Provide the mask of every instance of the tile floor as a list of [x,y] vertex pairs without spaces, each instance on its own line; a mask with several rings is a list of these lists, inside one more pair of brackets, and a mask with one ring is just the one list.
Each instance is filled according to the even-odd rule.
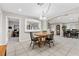
[[9,41],[8,43],[17,42],[19,41],[19,37],[11,37],[10,36]]
[[47,45],[43,47],[39,48],[40,47],[36,46],[35,47],[33,50],[32,47],[28,46],[30,45],[30,40],[29,40],[25,42],[14,42],[8,43],[7,52],[7,56],[79,56],[79,39],[70,38],[66,38],[57,36],[54,37],[55,43],[54,41],[55,45],[54,47],[51,43],[51,45],[52,45],[50,49],[48,45]]

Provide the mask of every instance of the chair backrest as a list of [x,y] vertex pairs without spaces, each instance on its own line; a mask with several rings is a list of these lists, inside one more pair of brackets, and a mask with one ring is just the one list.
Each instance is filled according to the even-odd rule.
[[33,35],[32,31],[31,33],[30,31],[30,36],[31,40],[34,38]]
[[68,28],[66,31],[67,34],[71,32],[70,28],[69,30]]
[[72,29],[72,33],[76,33],[77,32],[76,29]]
[[48,31],[43,31],[43,33],[46,33]]
[[49,35],[49,39],[50,37],[53,41],[54,37],[54,34],[53,33]]
[[51,32],[54,36],[54,31],[52,31]]

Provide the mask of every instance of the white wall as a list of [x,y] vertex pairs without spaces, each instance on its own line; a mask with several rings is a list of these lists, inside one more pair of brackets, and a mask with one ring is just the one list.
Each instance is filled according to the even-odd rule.
[[2,13],[0,9],[0,46],[3,42],[2,37],[3,32],[2,34]]
[[47,24],[47,20],[42,20],[41,23],[42,21],[42,25],[41,26],[43,31],[47,31],[48,25]]
[[79,29],[79,23],[77,22],[73,22],[75,23],[68,23],[64,24],[67,26],[67,29]]
[[1,9],[0,12],[0,45],[2,45],[6,44],[7,40],[6,39],[6,21],[3,13]]
[[26,41],[30,39],[30,34],[27,32],[25,32],[25,19],[20,19],[19,26],[20,31],[19,34],[20,32],[19,39],[20,43],[22,41]]
[[19,36],[19,40],[20,42],[30,40],[30,36],[28,32],[25,32],[25,19],[29,20],[28,19],[28,17],[23,16],[11,13],[5,12],[3,12],[3,16],[2,19],[3,17],[2,22],[2,26],[3,28],[2,29],[4,33],[3,36],[4,41],[7,45],[8,41],[9,40],[5,38],[9,38],[7,37],[8,35],[8,33],[6,29],[8,29],[6,24],[8,24],[6,19],[6,15],[7,16],[13,17],[19,19],[19,31],[20,29]]
[[6,28],[8,31],[8,27],[7,29],[6,27],[8,23],[6,23],[6,18],[4,14],[3,15],[3,10],[2,12],[2,31],[3,33],[2,38],[2,42],[3,40],[4,44],[7,44],[7,40],[9,39],[6,39],[8,34],[7,33]]
[[51,27],[51,31],[54,31],[54,35],[56,35],[56,24],[52,24]]

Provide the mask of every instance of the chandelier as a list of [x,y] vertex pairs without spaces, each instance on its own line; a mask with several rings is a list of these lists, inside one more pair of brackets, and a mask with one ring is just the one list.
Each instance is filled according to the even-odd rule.
[[37,5],[41,6],[45,3],[37,3]]
[[41,14],[39,19],[41,20],[44,19],[46,20],[48,18],[46,16],[49,11],[51,4],[49,3],[37,3],[38,6],[42,9]]

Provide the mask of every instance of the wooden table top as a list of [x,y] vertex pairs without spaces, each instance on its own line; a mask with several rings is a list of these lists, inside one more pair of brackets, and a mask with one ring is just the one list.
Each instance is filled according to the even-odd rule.
[[34,34],[37,36],[46,36],[51,34],[52,33],[44,32],[39,32]]
[[38,42],[39,40],[39,47],[42,47],[44,43],[46,40],[45,38],[49,35],[53,33],[43,32],[38,32],[34,34],[39,37]]

